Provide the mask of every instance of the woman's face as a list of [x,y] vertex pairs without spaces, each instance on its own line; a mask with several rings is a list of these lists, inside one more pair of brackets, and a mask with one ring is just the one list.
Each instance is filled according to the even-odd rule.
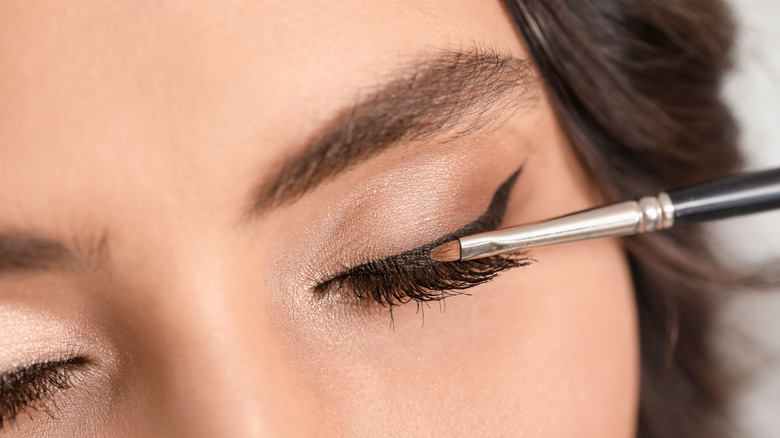
[[472,222],[486,210],[497,188],[522,166],[509,196],[501,227],[529,222],[586,208],[599,202],[562,136],[549,103],[508,16],[498,1],[256,1],[232,2],[3,2],[0,6],[0,348],[2,436],[232,436],[446,436],[625,437],[633,434],[638,388],[638,341],[630,278],[619,240],[600,240],[536,249],[528,255],[536,261],[443,301],[399,304],[391,310],[356,294],[382,289],[405,293],[413,279],[441,283],[429,267],[391,266],[359,278],[368,290],[354,290],[343,271],[428,244]]

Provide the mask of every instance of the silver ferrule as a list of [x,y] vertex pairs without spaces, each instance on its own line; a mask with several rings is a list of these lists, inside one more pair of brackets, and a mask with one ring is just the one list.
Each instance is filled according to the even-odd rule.
[[588,210],[533,224],[493,231],[460,238],[461,260],[475,259],[539,246],[606,237],[625,236],[640,233],[644,233],[671,228],[674,223],[674,206],[668,194],[662,191],[656,197],[644,197],[636,201],[627,201]]

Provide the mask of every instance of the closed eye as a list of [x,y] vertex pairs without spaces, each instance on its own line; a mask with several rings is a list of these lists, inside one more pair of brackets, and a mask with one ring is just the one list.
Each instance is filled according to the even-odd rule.
[[453,233],[411,250],[380,260],[373,261],[347,269],[315,287],[314,292],[322,297],[335,294],[353,296],[362,302],[374,302],[386,307],[391,307],[411,301],[422,302],[438,301],[453,295],[462,294],[464,290],[483,284],[493,279],[504,270],[530,264],[533,260],[518,254],[497,256],[474,260],[451,262],[435,262],[430,257],[430,251],[440,244],[464,236],[496,229],[503,219],[511,190],[522,169],[522,167],[498,187],[486,211],[477,219]]
[[67,359],[37,363],[8,371],[0,375],[0,429],[14,421],[19,415],[26,414],[32,418],[32,411],[41,411],[54,418],[51,406],[57,406],[50,403],[57,393],[71,388],[74,373],[88,365],[90,360],[82,356]]

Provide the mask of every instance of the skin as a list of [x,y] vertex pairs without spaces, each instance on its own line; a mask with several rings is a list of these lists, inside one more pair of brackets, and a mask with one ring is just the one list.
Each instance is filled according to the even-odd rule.
[[534,104],[503,117],[501,126],[468,139],[412,144],[392,149],[345,172],[294,203],[266,212],[249,225],[241,222],[247,200],[258,181],[273,173],[280,161],[295,154],[320,125],[412,55],[475,44],[524,59],[526,52],[498,1],[287,1],[235,2],[2,2],[0,17],[0,230],[34,234],[85,247],[104,238],[107,263],[0,276],[0,372],[22,365],[81,354],[92,362],[74,378],[72,388],[56,394],[53,417],[33,410],[0,431],[2,436],[420,436],[633,437],[638,394],[638,336],[630,275],[620,241],[605,239],[533,250],[534,265],[508,271],[486,284],[420,312],[414,302],[394,309],[392,322],[387,309],[340,300],[314,300],[310,286],[343,268],[425,244],[479,216],[498,185],[524,162],[524,169],[511,195],[504,226],[535,221],[599,204],[598,196],[569,150],[543,93]]

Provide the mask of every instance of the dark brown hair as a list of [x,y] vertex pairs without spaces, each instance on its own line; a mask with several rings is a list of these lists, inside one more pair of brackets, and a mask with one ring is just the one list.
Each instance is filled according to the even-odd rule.
[[[729,11],[720,0],[503,0],[540,73],[560,123],[580,161],[607,201],[623,200],[721,176],[738,170],[741,164],[733,118],[720,97],[721,78],[729,66],[734,29]],[[639,317],[641,352],[641,386],[637,436],[642,438],[671,437],[726,437],[734,434],[727,421],[729,403],[734,390],[712,349],[711,340],[717,310],[722,303],[714,291],[743,284],[743,279],[729,272],[715,257],[700,227],[690,227],[669,232],[625,239],[625,249],[631,265]]]

